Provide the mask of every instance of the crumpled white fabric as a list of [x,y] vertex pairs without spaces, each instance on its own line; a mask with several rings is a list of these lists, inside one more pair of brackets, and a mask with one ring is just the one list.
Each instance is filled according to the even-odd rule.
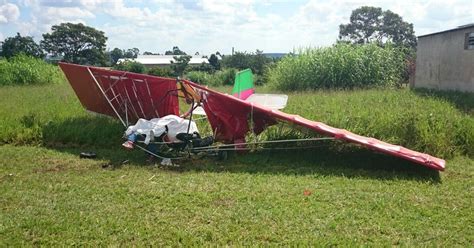
[[[143,119],[139,119],[136,124],[128,127],[125,133],[126,137],[133,133],[146,135],[145,144],[149,144],[150,141],[155,137],[159,137],[166,132],[166,125],[168,128],[167,137],[172,143],[179,140],[175,137],[179,133],[187,133],[188,126],[190,121],[175,115],[168,115],[161,118],[154,118],[150,120]],[[199,132],[194,121],[191,121],[189,133]]]

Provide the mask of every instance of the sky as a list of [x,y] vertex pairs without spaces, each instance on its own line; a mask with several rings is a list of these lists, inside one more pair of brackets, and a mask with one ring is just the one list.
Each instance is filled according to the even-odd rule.
[[421,1],[415,0],[363,1],[309,0],[303,1],[293,0],[117,0],[0,0],[0,41],[17,33],[33,36],[36,41],[40,40],[43,33],[50,32],[51,26],[64,22],[82,23],[103,31],[108,38],[107,45],[109,49],[117,48],[125,49],[136,47],[142,52],[146,51],[162,53],[176,46],[189,54],[199,53],[203,55],[218,52],[228,55],[232,50],[253,52],[257,49],[267,52],[289,52],[302,47],[312,47],[327,46],[337,41],[339,24],[348,23],[352,10],[361,6],[374,6],[397,13],[406,21],[414,24],[415,35],[421,35],[453,28],[474,22],[474,0],[443,0]]

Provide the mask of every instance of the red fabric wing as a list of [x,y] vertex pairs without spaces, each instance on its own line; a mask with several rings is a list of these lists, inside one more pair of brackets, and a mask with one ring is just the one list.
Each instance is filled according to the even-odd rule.
[[269,125],[273,124],[277,121],[284,121],[298,125],[309,129],[321,134],[333,137],[337,139],[361,145],[375,151],[402,158],[422,165],[432,169],[440,170],[444,170],[446,162],[442,159],[408,149],[400,146],[387,143],[373,138],[361,136],[350,132],[346,130],[332,127],[320,122],[308,120],[300,116],[288,114],[277,110],[273,110],[235,98],[235,97],[205,88],[191,82],[187,83],[200,90],[204,96],[204,109],[208,115],[209,121],[213,129],[217,131],[217,136],[218,140],[226,142],[234,142],[237,140],[242,140],[249,129],[247,121],[252,110],[254,111],[254,126],[257,132],[261,132]]

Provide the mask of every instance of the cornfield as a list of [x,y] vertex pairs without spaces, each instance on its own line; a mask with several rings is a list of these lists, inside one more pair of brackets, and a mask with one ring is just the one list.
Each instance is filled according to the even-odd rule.
[[57,66],[49,64],[41,59],[31,57],[24,55],[18,55],[7,60],[4,59],[0,60],[0,86],[5,85],[16,85],[39,84],[59,83],[64,82],[64,76]]
[[313,48],[301,49],[297,55],[285,57],[274,67],[268,71],[269,85],[277,89],[294,91],[312,89],[323,89],[338,88],[343,89],[358,88],[391,87],[395,86],[402,81],[403,74],[405,67],[405,53],[399,49],[391,46],[381,47],[374,44],[360,45],[338,44],[331,47],[321,48]]

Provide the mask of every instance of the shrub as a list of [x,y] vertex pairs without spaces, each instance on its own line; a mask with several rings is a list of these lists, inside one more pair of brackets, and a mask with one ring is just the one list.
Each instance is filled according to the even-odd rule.
[[186,74],[187,79],[188,79],[193,82],[200,84],[205,85],[209,84],[210,80],[210,78],[213,76],[205,72],[199,71],[191,71]]
[[284,58],[274,67],[268,70],[268,76],[269,84],[275,88],[283,90],[298,90],[328,88],[354,88],[387,87],[394,86],[401,82],[405,68],[405,54],[397,48],[391,46],[381,47],[374,44],[360,45],[338,44],[331,47],[301,50],[298,56],[288,56]]
[[213,66],[209,64],[203,63],[202,63],[199,65],[188,66],[187,71],[198,71],[210,73],[214,73],[215,70]]
[[153,67],[148,70],[147,74],[162,77],[173,77],[173,71],[168,67]]
[[265,67],[273,62],[272,58],[267,58],[262,51],[257,50],[255,53],[239,52],[234,53],[236,54],[223,56],[221,63],[224,68],[235,68],[241,70],[249,68],[256,74],[259,75],[263,74]]
[[209,85],[215,86],[230,85],[234,85],[235,75],[237,71],[237,70],[232,68],[228,68],[223,70],[215,72],[210,79],[210,81]]
[[0,60],[0,85],[14,85],[37,84],[59,83],[64,81],[64,76],[57,66],[49,64],[41,59],[36,58],[22,54],[13,57],[8,60],[4,59]]
[[194,82],[205,85],[215,86],[232,85],[234,84],[235,74],[237,70],[232,68],[228,68],[223,70],[217,71],[213,74],[205,73],[207,72],[196,71],[192,71],[187,73],[186,76],[188,79]]
[[117,70],[126,71],[137,73],[145,73],[146,71],[146,67],[142,64],[138,62],[132,61],[125,61],[115,65],[113,68]]

